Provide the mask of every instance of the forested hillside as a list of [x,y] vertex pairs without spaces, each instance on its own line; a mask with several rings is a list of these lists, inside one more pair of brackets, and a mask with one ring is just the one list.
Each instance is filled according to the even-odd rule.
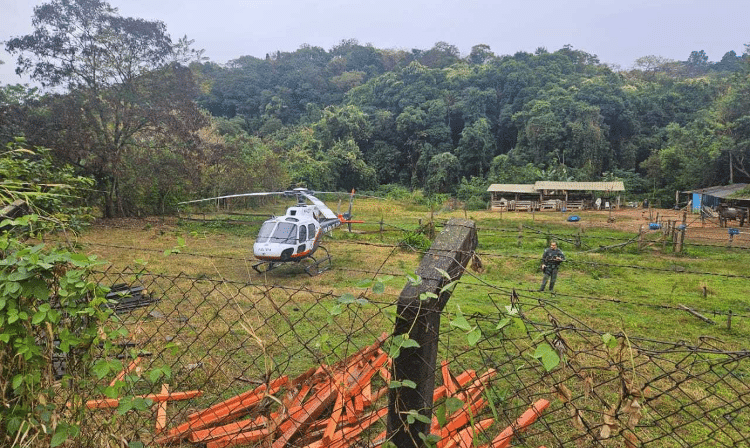
[[[295,52],[272,52],[264,58],[241,56],[224,65],[205,61],[186,39],[173,43],[162,23],[121,17],[101,1],[100,8],[77,9],[78,2],[68,2],[61,16],[39,7],[35,13],[45,31],[6,42],[7,51],[23,56],[17,68],[51,89],[45,94],[25,86],[0,86],[0,137],[2,143],[24,135],[28,144],[51,147],[57,160],[96,180],[103,213],[109,216],[168,212],[178,200],[206,195],[286,188],[299,183],[313,189],[408,190],[455,195],[481,208],[489,183],[523,183],[541,180],[624,180],[628,193],[673,206],[674,191],[750,180],[750,56],[728,52],[716,63],[702,51],[693,51],[684,62],[644,55],[631,70],[613,70],[594,55],[567,46],[551,52],[541,47],[532,54],[496,55],[488,45],[475,45],[469,55],[461,55],[455,46],[441,41],[429,50],[382,49],[345,39],[329,50],[304,44]],[[104,24],[119,31],[116,42],[97,25]],[[64,20],[81,20],[81,28],[63,26]],[[81,47],[105,56],[94,62]]]

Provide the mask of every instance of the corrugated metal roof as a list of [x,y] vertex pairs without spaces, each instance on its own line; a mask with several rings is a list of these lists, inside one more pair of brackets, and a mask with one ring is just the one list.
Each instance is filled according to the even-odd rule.
[[493,184],[486,190],[489,192],[519,193],[538,193],[534,185],[530,184]]
[[[740,190],[745,188],[749,185],[745,183],[738,183],[725,186],[715,186],[692,190],[685,192],[688,193],[694,193],[703,194],[720,198],[727,198],[735,193]],[[750,198],[738,197],[731,197],[734,199],[750,199]]]
[[562,190],[571,191],[575,190],[586,191],[625,191],[623,181],[603,182],[566,182],[544,181],[537,181],[534,186],[536,190]]

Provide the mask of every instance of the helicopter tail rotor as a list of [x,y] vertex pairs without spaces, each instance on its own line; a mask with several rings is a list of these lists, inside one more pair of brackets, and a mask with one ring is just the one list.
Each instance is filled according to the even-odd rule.
[[350,232],[352,231],[351,226],[352,223],[362,223],[365,221],[355,221],[351,220],[353,203],[355,191],[353,188],[350,195],[349,207],[347,213],[343,214],[338,213],[338,218],[342,223],[346,223],[348,227],[348,231]]

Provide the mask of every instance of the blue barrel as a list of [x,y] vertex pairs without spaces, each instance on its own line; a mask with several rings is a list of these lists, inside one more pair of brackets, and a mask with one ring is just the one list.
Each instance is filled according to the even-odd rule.
[[577,215],[572,215],[567,218],[567,221],[572,222],[576,222],[580,220],[580,217]]
[[649,229],[652,230],[657,230],[661,228],[661,224],[657,223],[649,223]]
[[739,229],[735,228],[729,228],[728,230],[728,234],[731,235],[738,235],[740,233]]
[[681,224],[677,226],[677,229],[680,230],[685,230],[687,226],[685,224]]

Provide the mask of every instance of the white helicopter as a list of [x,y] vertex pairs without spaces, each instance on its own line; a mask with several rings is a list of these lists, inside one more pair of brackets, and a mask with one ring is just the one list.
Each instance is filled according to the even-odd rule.
[[[298,202],[286,210],[286,214],[282,216],[275,216],[265,221],[261,227],[253,247],[253,255],[260,261],[252,266],[257,273],[267,272],[285,263],[293,262],[297,263],[307,260],[312,262],[305,266],[305,271],[312,276],[329,269],[331,265],[331,258],[327,250],[320,243],[323,235],[346,223],[351,228],[351,223],[360,223],[364,221],[351,221],[351,214],[354,192],[351,192],[348,213],[336,214],[320,200],[314,196],[314,192],[303,187],[283,192],[249,193],[230,195],[182,202],[178,205],[193,204],[203,202],[242,197],[275,195],[296,196]],[[324,256],[317,258],[313,256],[319,250],[326,252]]]

